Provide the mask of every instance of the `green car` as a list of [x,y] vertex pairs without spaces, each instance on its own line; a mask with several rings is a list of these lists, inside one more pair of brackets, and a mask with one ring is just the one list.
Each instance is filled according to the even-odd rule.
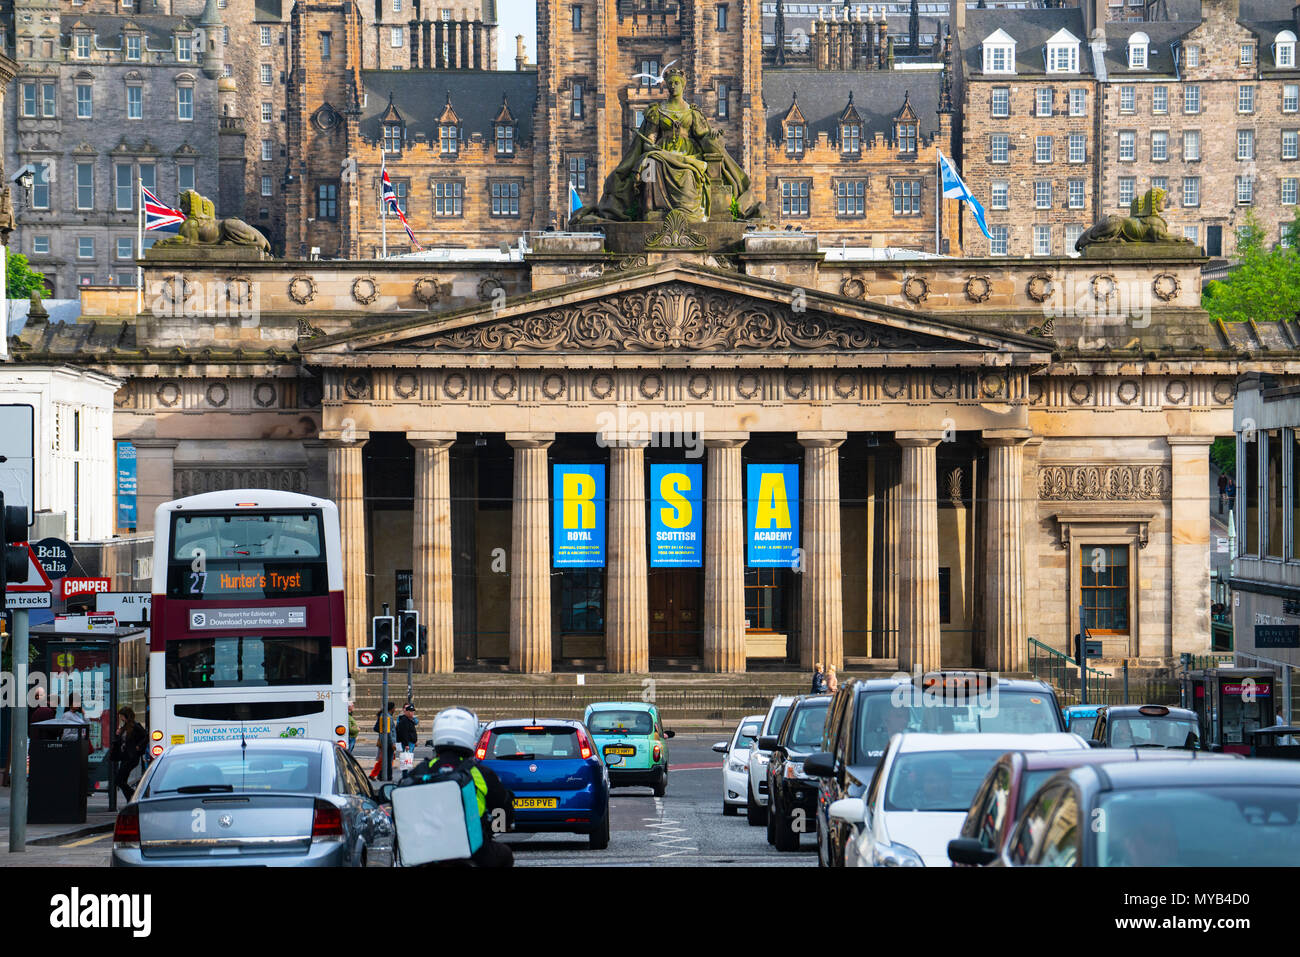
[[634,786],[651,786],[656,797],[665,795],[669,766],[667,739],[674,736],[674,732],[664,730],[655,705],[637,702],[597,702],[586,707],[583,721],[607,767],[611,787]]

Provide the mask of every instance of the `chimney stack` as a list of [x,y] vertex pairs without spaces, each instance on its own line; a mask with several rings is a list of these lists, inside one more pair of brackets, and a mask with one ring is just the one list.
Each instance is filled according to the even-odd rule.
[[516,34],[516,71],[524,71],[526,63],[525,43],[525,39],[523,34]]

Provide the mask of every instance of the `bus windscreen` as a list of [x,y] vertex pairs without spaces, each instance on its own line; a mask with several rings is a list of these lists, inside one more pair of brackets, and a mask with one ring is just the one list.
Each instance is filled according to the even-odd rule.
[[298,559],[321,560],[324,554],[319,513],[224,512],[220,513],[173,514],[171,531],[171,561],[192,564],[196,558],[208,561],[255,559]]
[[190,638],[168,642],[166,646],[166,686],[170,689],[238,688],[296,685],[331,685],[331,641],[325,637],[261,637],[239,636]]

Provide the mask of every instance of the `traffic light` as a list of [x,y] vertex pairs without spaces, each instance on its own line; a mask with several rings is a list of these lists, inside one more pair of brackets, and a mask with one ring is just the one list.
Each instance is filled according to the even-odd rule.
[[376,667],[392,668],[394,660],[394,620],[392,616],[375,616],[372,620],[372,639],[371,646],[374,651]]
[[5,506],[4,495],[0,491],[0,553],[0,608],[5,604],[6,589],[9,582],[21,583],[26,580],[28,555],[26,545],[18,546],[13,543],[25,543],[28,537],[26,508],[19,506]]
[[398,614],[398,641],[394,656],[395,660],[413,659],[420,656],[420,644],[419,637],[420,631],[419,612],[415,610],[401,610]]
[[422,624],[419,628],[419,657],[422,658],[426,657],[428,653],[427,626]]

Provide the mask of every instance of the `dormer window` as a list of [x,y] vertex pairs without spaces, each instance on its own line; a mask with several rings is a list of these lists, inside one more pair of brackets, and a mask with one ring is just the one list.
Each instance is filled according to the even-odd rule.
[[443,156],[454,156],[458,154],[459,140],[457,126],[450,124],[444,124],[440,126],[440,150]]
[[1062,29],[1049,39],[1046,46],[1046,69],[1048,73],[1079,73],[1079,53],[1080,41],[1072,34],[1068,30]]
[[192,37],[187,35],[177,35],[177,60],[183,62],[190,62],[192,54]]
[[1287,29],[1276,35],[1274,51],[1275,66],[1279,68],[1295,68],[1295,57],[1296,35]]
[[498,155],[513,155],[514,151],[514,127],[508,124],[497,124],[495,128],[496,150]]
[[840,130],[841,152],[847,154],[858,154],[861,150],[861,126],[856,123],[848,123],[841,126]]
[[129,61],[139,61],[141,58],[141,36],[137,34],[131,34],[126,37],[126,59]]
[[402,148],[403,136],[402,125],[395,123],[388,123],[383,125],[383,149],[385,153],[400,153]]
[[984,40],[982,44],[983,58],[983,73],[996,73],[1011,74],[1015,73],[1015,42],[1013,38],[1000,28]]
[[900,153],[917,153],[917,125],[913,123],[898,123],[897,128],[897,137],[898,149]]
[[1149,37],[1144,33],[1138,31],[1130,37],[1128,43],[1128,69],[1148,69],[1148,61]]
[[77,59],[89,59],[91,52],[91,35],[84,33],[78,33],[75,38],[75,50]]
[[800,156],[804,153],[804,126],[801,124],[787,124],[786,129],[786,151],[787,155]]
[[1254,45],[1251,43],[1242,43],[1240,47],[1239,62],[1241,66],[1250,66],[1254,64]]

